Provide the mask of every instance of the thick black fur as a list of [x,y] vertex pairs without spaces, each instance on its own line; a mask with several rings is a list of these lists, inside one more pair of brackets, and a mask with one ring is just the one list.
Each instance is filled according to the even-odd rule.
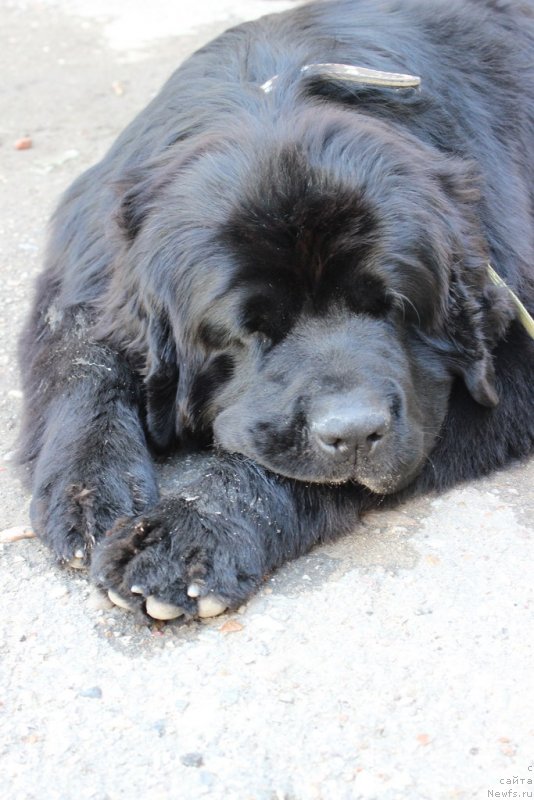
[[[532,453],[534,441],[534,343],[518,321],[509,295],[491,284],[485,267],[489,261],[532,312],[534,308],[534,9],[532,2],[497,0],[397,0],[336,0],[313,4],[232,29],[199,51],[176,71],[153,102],[127,127],[103,161],[81,176],[66,193],[55,215],[46,264],[20,348],[26,403],[20,453],[33,475],[32,520],[38,534],[64,563],[81,549],[98,583],[129,598],[132,585],[195,613],[196,601],[185,594],[192,578],[233,606],[245,600],[270,570],[353,527],[362,509],[478,476]],[[203,476],[181,496],[159,500],[151,453],[165,453],[186,446],[216,448]],[[383,89],[301,75],[304,64],[334,62],[422,76],[422,89]],[[260,86],[276,74],[271,93]]]

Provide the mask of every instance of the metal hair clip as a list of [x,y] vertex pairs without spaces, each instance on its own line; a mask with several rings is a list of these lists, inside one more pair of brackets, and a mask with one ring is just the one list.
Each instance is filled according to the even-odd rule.
[[[306,65],[300,69],[301,74],[307,77],[314,77],[332,80],[347,81],[363,85],[370,85],[394,88],[418,88],[421,83],[421,78],[413,75],[386,72],[343,64],[331,63],[319,63]],[[266,93],[271,92],[275,82],[279,76],[275,75],[259,87]]]

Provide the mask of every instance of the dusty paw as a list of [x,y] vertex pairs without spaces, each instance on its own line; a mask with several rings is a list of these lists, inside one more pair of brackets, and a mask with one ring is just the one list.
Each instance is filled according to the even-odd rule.
[[108,591],[109,598],[118,606],[133,610],[140,609],[153,619],[164,620],[214,617],[242,603],[259,583],[262,575],[261,564],[258,553],[247,540],[227,531],[208,527],[209,522],[189,505],[175,500],[165,502],[148,515],[119,521],[109,535],[96,546],[92,562],[92,576],[96,583]]
[[[155,597],[151,595],[145,599],[145,610],[148,615],[155,619],[162,620],[172,620],[184,615],[184,610],[177,606],[159,600]],[[137,607],[133,600],[129,600],[112,589],[108,589],[108,594],[109,600],[115,605],[125,610],[131,611],[135,611]]]
[[[150,594],[145,600],[145,610],[147,615],[155,619],[166,621],[175,619],[188,614],[183,608],[172,603],[163,601]],[[227,603],[213,595],[208,595],[203,597],[198,597],[196,615],[200,618],[210,618],[222,614],[227,608]],[[134,601],[123,596],[113,589],[108,589],[108,596],[113,604],[125,610],[133,611],[138,607]],[[130,590],[132,594],[137,595],[141,593],[140,587],[133,586]]]
[[[175,619],[185,615],[186,613],[182,607],[160,600],[151,594],[145,601],[145,610],[147,615],[155,619],[166,621]],[[209,618],[220,615],[226,610],[227,606],[223,601],[213,596],[207,596],[198,599],[197,606],[197,616],[200,618]],[[125,610],[132,611],[136,609],[135,605],[111,588],[108,592],[108,596],[113,604]]]
[[150,475],[134,465],[124,465],[124,471],[120,475],[116,464],[113,468],[89,463],[85,468],[87,474],[74,481],[75,467],[50,476],[35,488],[30,509],[30,513],[36,534],[52,551],[60,564],[75,569],[84,569],[88,567],[95,544],[115,522],[117,518],[127,514],[137,513],[156,500],[156,488],[150,485]]

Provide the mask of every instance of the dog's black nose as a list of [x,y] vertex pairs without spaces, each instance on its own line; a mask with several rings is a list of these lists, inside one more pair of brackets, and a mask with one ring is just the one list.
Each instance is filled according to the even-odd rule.
[[391,422],[391,415],[388,409],[381,405],[373,406],[334,401],[329,403],[319,414],[315,415],[310,425],[310,429],[321,449],[333,457],[347,459],[359,453],[371,454],[377,448],[389,430]]

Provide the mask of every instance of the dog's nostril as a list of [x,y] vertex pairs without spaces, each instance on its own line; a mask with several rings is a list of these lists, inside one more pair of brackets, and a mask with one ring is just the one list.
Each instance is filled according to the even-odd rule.
[[373,444],[377,442],[383,438],[384,433],[382,432],[375,431],[367,436],[367,442],[369,442],[369,444]]
[[327,447],[339,452],[346,452],[348,448],[348,444],[343,438],[339,438],[326,436],[318,436],[323,446]]

